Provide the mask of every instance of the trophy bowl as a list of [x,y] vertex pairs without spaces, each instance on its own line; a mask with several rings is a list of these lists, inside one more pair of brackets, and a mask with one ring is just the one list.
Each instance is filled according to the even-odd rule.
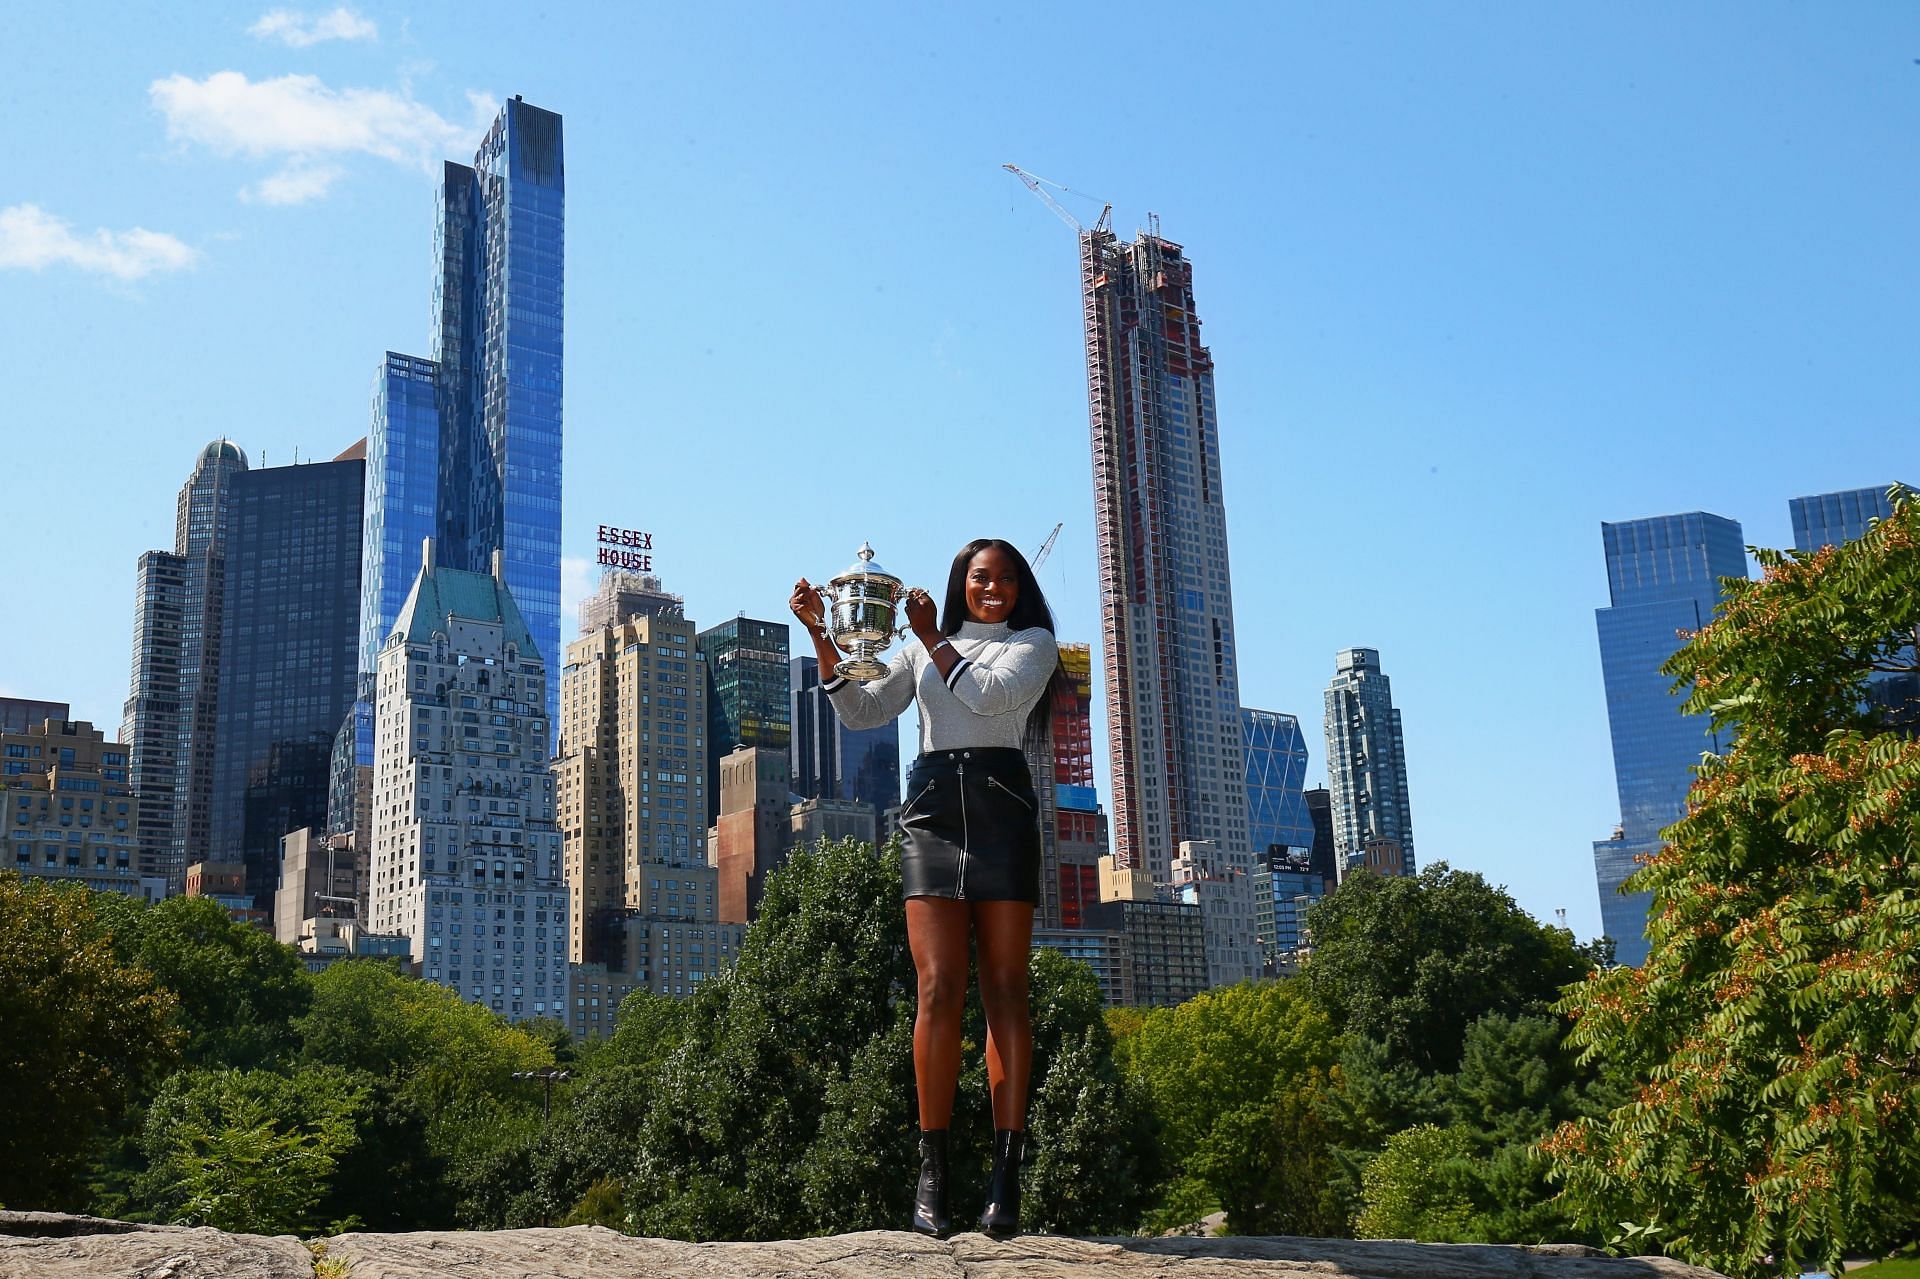
[[877,655],[904,631],[896,627],[897,608],[906,591],[902,580],[875,564],[871,545],[864,542],[858,553],[858,562],[830,582],[823,592],[830,604],[829,632],[834,643],[848,656],[836,664],[836,674],[857,682],[869,682],[885,675],[888,667]]

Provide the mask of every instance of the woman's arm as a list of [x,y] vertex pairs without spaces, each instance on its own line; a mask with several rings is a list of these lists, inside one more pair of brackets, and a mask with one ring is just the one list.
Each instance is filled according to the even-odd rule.
[[[970,710],[983,716],[1004,714],[1029,704],[1044,691],[1059,661],[1054,637],[1044,629],[1034,628],[1015,634],[991,656],[978,661],[958,658],[942,671],[945,681],[958,700]],[[950,645],[944,652],[953,653]]]
[[877,728],[897,718],[914,699],[915,676],[908,653],[903,651],[892,659],[884,677],[863,683],[838,677],[821,682],[840,722],[847,728],[857,730]]

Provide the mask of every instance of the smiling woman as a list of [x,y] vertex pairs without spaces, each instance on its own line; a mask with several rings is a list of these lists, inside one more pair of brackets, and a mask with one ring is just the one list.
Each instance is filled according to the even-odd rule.
[[1024,748],[1046,726],[1047,691],[1059,668],[1051,611],[1024,555],[1001,539],[977,539],[962,547],[951,563],[940,624],[929,592],[916,587],[906,595],[906,614],[917,643],[895,658],[884,676],[864,685],[841,677],[819,592],[801,578],[789,603],[813,638],[824,687],[842,724],[856,730],[880,727],[919,701],[922,751],[910,769],[900,819],[908,933],[919,984],[914,1046],[922,1164],[911,1229],[942,1238],[952,1231],[947,1192],[948,1133],[959,1066],[970,940],[977,945],[981,997],[988,1023],[986,1055],[995,1127],[994,1163],[980,1229],[1002,1239],[1019,1230],[1019,1171],[1023,1150],[1032,1041],[1026,981],[1042,854],[1036,791]]

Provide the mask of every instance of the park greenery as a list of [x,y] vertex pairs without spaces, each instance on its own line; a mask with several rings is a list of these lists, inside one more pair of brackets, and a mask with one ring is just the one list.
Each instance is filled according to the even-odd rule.
[[[1296,975],[1213,990],[1170,1009],[1104,1008],[1091,970],[1044,949],[1031,962],[1036,1049],[1024,1226],[1080,1234],[1192,1230],[1218,1211],[1228,1231],[1495,1242],[1573,1241],[1681,1257],[1745,1279],[1892,1248],[1920,1234],[1920,963],[1915,954],[1920,746],[1865,695],[1864,672],[1909,661],[1920,618],[1920,507],[1905,504],[1860,542],[1814,556],[1764,554],[1765,580],[1731,587],[1728,605],[1669,664],[1699,711],[1736,730],[1731,751],[1703,762],[1687,814],[1631,886],[1652,891],[1651,958],[1639,970],[1612,966],[1611,946],[1539,924],[1481,876],[1435,863],[1412,878],[1353,877],[1312,910],[1313,952]],[[895,856],[844,842],[799,849],[774,876],[735,965],[684,1000],[630,995],[606,1040],[577,1044],[557,1022],[512,1025],[380,960],[342,961],[318,971],[206,899],[131,900],[0,874],[0,1204],[291,1233],[588,1223],[684,1239],[761,1239],[900,1226],[908,1217],[914,1160],[911,1034],[915,994]],[[954,1124],[955,1216],[979,1210],[991,1130],[976,1004]],[[545,1115],[539,1083],[515,1077],[551,1065],[569,1071]]]

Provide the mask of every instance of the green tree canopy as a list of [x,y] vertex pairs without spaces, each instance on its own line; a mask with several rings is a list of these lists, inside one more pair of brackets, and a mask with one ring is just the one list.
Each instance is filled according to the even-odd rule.
[[187,1065],[246,1069],[285,1062],[297,1046],[292,1022],[306,1011],[312,998],[308,976],[297,954],[258,927],[236,921],[212,898],[176,896],[150,906],[128,898],[102,894],[96,906],[123,961],[150,971],[176,998],[177,1017],[186,1036],[183,1053]]
[[1468,1026],[1487,1013],[1523,1014],[1547,1011],[1565,985],[1591,968],[1593,952],[1576,944],[1568,930],[1543,926],[1477,873],[1453,870],[1437,861],[1415,877],[1353,876],[1311,910],[1313,950],[1301,973],[1309,991],[1340,1031],[1382,1043],[1391,1058],[1427,1074],[1450,1073],[1457,1064]]
[[1727,755],[1702,759],[1684,818],[1665,832],[1666,846],[1628,884],[1651,894],[1648,962],[1596,975],[1570,993],[1563,1008],[1577,1019],[1572,1041],[1590,1058],[1626,1062],[1642,1082],[1632,1097],[1601,1120],[1568,1123],[1548,1145],[1568,1197],[1590,1221],[1660,1222],[1667,1251],[1739,1276],[1770,1273],[1767,1258],[1835,1269],[1843,1252],[1869,1250],[1920,1226],[1920,947],[1920,741],[1888,728],[1865,702],[1867,671],[1909,664],[1920,623],[1920,503],[1901,493],[1892,516],[1852,543],[1810,555],[1759,551],[1763,581],[1728,580],[1726,604],[1664,668],[1691,691],[1687,706],[1738,732]]
[[0,1204],[21,1209],[72,1209],[78,1207],[79,1182],[90,1140],[175,1061],[183,1036],[176,1023],[177,999],[148,972],[118,956],[94,908],[98,898],[85,890],[23,879],[12,871],[0,872],[0,1090]]
[[1229,1228],[1238,1233],[1340,1233],[1346,1224],[1339,1205],[1324,1194],[1331,1161],[1326,1130],[1317,1113],[1316,1100],[1325,1090],[1340,1049],[1331,1022],[1295,981],[1242,984],[1203,993],[1174,1008],[1156,1009],[1142,1019],[1125,1052],[1127,1068],[1150,1098],[1162,1130],[1168,1177],[1158,1226],[1177,1226],[1215,1203],[1227,1212]]

